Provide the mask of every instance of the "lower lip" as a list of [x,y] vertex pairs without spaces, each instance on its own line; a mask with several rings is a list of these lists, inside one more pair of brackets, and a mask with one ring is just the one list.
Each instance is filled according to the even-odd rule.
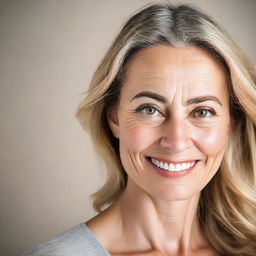
[[153,168],[161,175],[168,178],[178,178],[183,177],[191,173],[194,168],[196,167],[199,162],[198,160],[194,165],[189,168],[185,170],[179,171],[173,172],[175,171],[169,171],[159,168],[152,163],[150,158],[149,160],[148,158],[148,160]]

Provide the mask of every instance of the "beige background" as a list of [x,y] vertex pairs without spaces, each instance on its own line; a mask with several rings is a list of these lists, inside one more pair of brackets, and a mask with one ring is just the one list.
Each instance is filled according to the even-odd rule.
[[[1,147],[0,152],[1,173],[0,184],[0,255],[7,256],[19,255],[27,248],[58,235],[62,232],[86,220],[94,215],[88,196],[102,184],[104,177],[104,167],[97,159],[92,149],[89,139],[74,116],[75,111],[82,98],[81,94],[87,87],[93,72],[114,37],[130,14],[150,1],[142,0],[110,0],[106,1],[66,0],[17,0],[17,1],[0,1],[0,111],[1,115],[0,138]],[[255,32],[256,22],[255,18],[256,0],[223,0],[207,1],[181,1],[194,3],[214,17],[225,27],[256,64],[256,39]]]

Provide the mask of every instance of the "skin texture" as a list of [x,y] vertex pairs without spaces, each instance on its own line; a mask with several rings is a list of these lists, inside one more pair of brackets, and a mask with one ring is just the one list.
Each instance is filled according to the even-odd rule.
[[[226,76],[220,63],[205,51],[196,47],[176,48],[161,45],[139,51],[132,60],[127,71],[127,76],[122,87],[119,104],[116,109],[108,110],[108,121],[113,134],[120,140],[120,155],[124,168],[128,175],[128,181],[126,189],[117,201],[103,213],[90,220],[87,224],[98,239],[113,255],[218,255],[205,239],[200,229],[196,213],[201,190],[206,186],[218,170],[221,162],[230,130],[229,97]],[[160,174],[165,172],[154,166],[150,160],[151,157],[170,163],[174,163],[187,161],[192,162],[196,160],[196,164],[188,174],[183,176],[167,176]]]

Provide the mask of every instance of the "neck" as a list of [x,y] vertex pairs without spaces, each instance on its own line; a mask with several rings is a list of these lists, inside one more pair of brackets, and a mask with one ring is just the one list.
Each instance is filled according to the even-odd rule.
[[154,199],[129,179],[126,189],[119,199],[117,203],[119,209],[122,229],[122,233],[125,237],[126,241],[136,247],[135,250],[156,250],[165,252],[168,254],[183,255],[187,255],[190,250],[206,247],[207,243],[203,238],[198,221],[197,214],[197,208],[200,195],[197,194],[188,199],[180,201],[163,201]]

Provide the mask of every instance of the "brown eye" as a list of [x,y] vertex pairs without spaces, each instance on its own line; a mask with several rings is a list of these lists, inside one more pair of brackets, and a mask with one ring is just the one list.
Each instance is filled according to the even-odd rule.
[[200,118],[207,118],[215,115],[216,114],[215,111],[214,111],[210,109],[198,109],[194,111],[194,116]]

